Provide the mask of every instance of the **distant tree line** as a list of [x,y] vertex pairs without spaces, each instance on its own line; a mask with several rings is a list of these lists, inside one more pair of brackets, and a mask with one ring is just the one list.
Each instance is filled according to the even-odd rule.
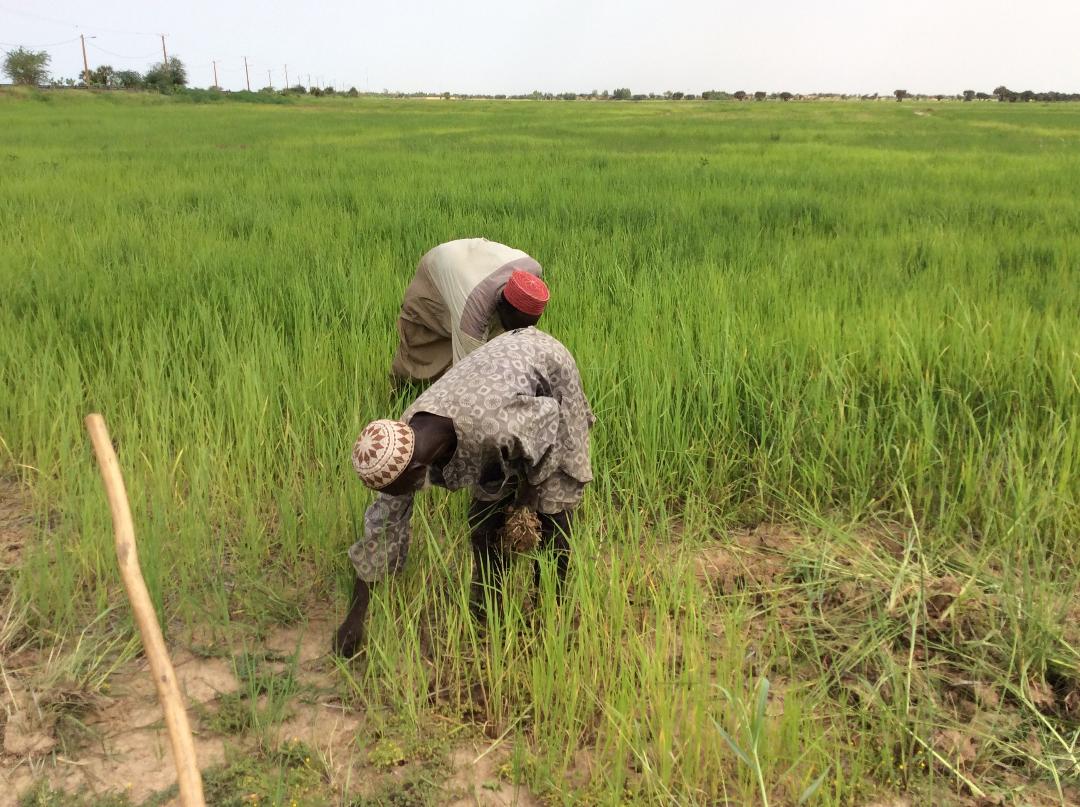
[[[1080,93],[1044,92],[1035,92],[1031,90],[1026,90],[1019,92],[1013,91],[1002,85],[994,89],[992,95],[1000,102],[1028,102],[1032,101],[1047,102],[1080,101]],[[967,95],[972,91],[964,91],[964,101],[973,100]],[[986,94],[976,93],[976,97]]]
[[1080,101],[1080,93],[1047,92],[1037,93],[1029,90],[1017,93],[1000,86],[991,93],[966,90],[957,94],[930,94],[912,93],[905,89],[898,89],[887,95],[819,92],[803,94],[788,92],[706,90],[698,94],[670,90],[663,93],[635,93],[629,88],[623,87],[610,91],[606,90],[587,93],[564,92],[558,93],[535,91],[525,94],[458,94],[446,92],[436,93],[421,91],[409,93],[383,91],[383,95],[400,98],[415,97],[442,97],[448,99],[507,99],[548,101],[563,100],[616,101],[653,101],[657,100],[678,101],[744,101],[839,100],[895,100],[900,103],[905,100],[970,101],[978,100],[1059,102],[1064,101]]
[[80,75],[78,79],[68,78],[49,80],[48,65],[51,57],[44,51],[31,51],[21,47],[7,53],[2,64],[2,70],[15,84],[38,86],[49,84],[56,87],[88,87],[122,89],[149,89],[167,92],[187,86],[187,71],[182,61],[175,57],[154,65],[143,74],[133,70],[116,70],[110,65],[101,65],[90,71]]
[[[48,70],[50,55],[44,51],[36,52],[18,48],[7,54],[2,63],[2,70],[15,84],[64,88],[88,87],[97,89],[146,90],[168,93],[184,90],[188,87],[187,70],[182,60],[175,56],[153,65],[144,74],[131,70],[117,70],[107,64],[99,66],[76,78],[58,78],[50,81]],[[337,93],[333,87],[319,88],[297,85],[280,90],[266,86],[257,92],[261,94],[310,94],[314,96],[329,96],[337,94],[349,97],[359,97],[359,92],[354,86],[345,92]],[[221,91],[221,87],[211,86],[209,92]]]
[[[175,56],[154,65],[144,73],[131,70],[116,70],[110,65],[101,65],[76,79],[68,78],[50,81],[48,69],[50,57],[46,51],[33,51],[21,47],[6,53],[1,69],[15,84],[63,87],[87,87],[105,89],[150,90],[166,93],[182,90],[188,86],[187,71],[182,61]],[[385,89],[382,95],[396,97],[426,97],[555,101],[597,100],[602,101],[742,101],[791,100],[882,100],[877,93],[866,95],[831,93],[796,94],[787,92],[705,90],[699,94],[670,90],[660,93],[635,93],[627,86],[610,90],[593,90],[589,93],[570,92],[556,93],[535,91],[527,94],[466,94],[417,92],[409,93],[392,93]],[[1080,102],[1080,93],[1014,91],[1001,84],[990,93],[966,90],[959,94],[912,94],[904,89],[894,90],[891,97],[901,103],[904,99],[1018,102]],[[281,90],[266,86],[259,90],[259,94],[359,97],[359,91],[354,87],[343,93],[331,87],[306,87],[298,84]],[[220,87],[211,87],[209,91],[220,91]]]

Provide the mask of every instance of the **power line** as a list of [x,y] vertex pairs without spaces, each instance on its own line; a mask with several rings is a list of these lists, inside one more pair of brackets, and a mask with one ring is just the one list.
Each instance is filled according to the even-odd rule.
[[58,42],[45,44],[29,45],[21,43],[14,43],[0,42],[0,44],[9,47],[22,47],[30,49],[37,48],[42,48],[55,47],[60,45],[69,44],[78,41],[80,37],[75,37],[71,39]]
[[62,26],[108,33],[142,36],[157,36],[160,34],[135,31],[106,28],[94,26],[86,26],[45,16],[38,14],[17,9],[13,9],[6,6],[0,6],[0,10],[19,15],[32,18]]
[[92,43],[89,43],[91,47],[116,58],[131,60],[144,60],[152,58],[157,54],[154,53],[137,56],[132,56],[115,53]]

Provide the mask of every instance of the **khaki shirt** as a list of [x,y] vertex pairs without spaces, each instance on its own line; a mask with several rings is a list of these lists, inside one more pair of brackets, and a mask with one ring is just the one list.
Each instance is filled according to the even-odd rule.
[[495,312],[499,296],[513,271],[518,270],[541,276],[541,265],[524,252],[483,238],[472,238],[446,242],[428,251],[420,260],[416,273],[405,294],[398,322],[399,344],[393,363],[393,372],[399,376],[420,379],[436,377],[477,348],[498,332]]

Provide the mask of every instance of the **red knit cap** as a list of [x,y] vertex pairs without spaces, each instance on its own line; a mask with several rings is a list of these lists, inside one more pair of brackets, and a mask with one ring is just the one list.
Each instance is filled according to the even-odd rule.
[[508,303],[516,309],[528,315],[537,316],[541,315],[550,297],[549,289],[541,278],[527,272],[515,270],[511,275],[504,289],[504,295]]

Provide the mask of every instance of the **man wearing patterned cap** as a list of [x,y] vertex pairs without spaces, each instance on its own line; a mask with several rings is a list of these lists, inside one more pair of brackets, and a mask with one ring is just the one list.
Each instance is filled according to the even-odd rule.
[[564,579],[569,558],[571,517],[592,477],[588,433],[595,419],[584,394],[577,366],[569,351],[554,338],[531,327],[502,334],[468,355],[418,397],[398,420],[376,420],[366,426],[353,448],[352,462],[363,483],[379,492],[364,516],[364,537],[350,548],[349,556],[357,574],[350,611],[334,638],[334,651],[349,657],[355,653],[362,639],[371,584],[402,568],[408,551],[414,494],[430,483],[452,490],[470,489],[472,496],[469,517],[474,564],[471,600],[476,616],[482,616],[486,589],[498,592],[505,560],[500,537],[508,506],[526,507],[538,513],[542,544],[556,551],[557,584]]
[[436,379],[452,365],[500,332],[536,325],[550,294],[541,278],[541,265],[524,252],[483,238],[453,240],[437,246],[421,257],[414,279],[406,290],[398,321],[399,344],[392,366],[393,376],[403,380],[427,381]]

